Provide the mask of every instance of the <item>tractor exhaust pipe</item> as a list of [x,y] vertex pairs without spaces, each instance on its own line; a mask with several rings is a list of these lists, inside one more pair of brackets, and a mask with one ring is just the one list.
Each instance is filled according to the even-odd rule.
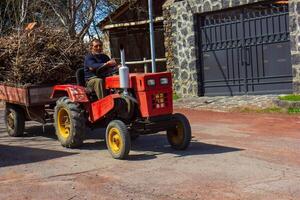
[[121,87],[123,90],[123,94],[124,98],[126,98],[138,104],[138,101],[134,98],[128,93],[129,83],[129,69],[126,65],[125,60],[125,53],[124,48],[121,44],[120,48],[121,60],[121,67],[119,69],[120,89]]
[[126,66],[125,61],[125,52],[123,47],[122,44],[120,48],[121,60],[121,67],[119,69],[120,84],[120,88],[124,89],[124,94],[125,96],[128,95],[129,81],[129,68]]

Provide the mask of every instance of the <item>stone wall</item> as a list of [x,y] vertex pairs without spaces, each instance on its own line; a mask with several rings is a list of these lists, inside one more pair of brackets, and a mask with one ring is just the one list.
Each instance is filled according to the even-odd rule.
[[291,52],[292,58],[291,56],[293,67],[293,74],[294,78],[293,82],[294,84],[294,88],[293,88],[295,93],[300,93],[300,4],[299,0],[289,0],[290,16],[290,25],[291,45]]
[[[174,74],[174,90],[181,96],[198,96],[198,84],[197,61],[197,54],[198,48],[196,43],[195,25],[196,21],[194,18],[196,14],[219,10],[232,7],[258,2],[264,0],[186,0],[181,1],[177,1],[164,7],[165,27],[165,41],[167,64],[169,68]],[[299,47],[300,37],[299,25],[300,19],[300,4],[299,0],[290,0],[290,9],[292,56],[292,60],[294,71],[294,92],[300,92],[300,58],[299,54],[300,46]]]

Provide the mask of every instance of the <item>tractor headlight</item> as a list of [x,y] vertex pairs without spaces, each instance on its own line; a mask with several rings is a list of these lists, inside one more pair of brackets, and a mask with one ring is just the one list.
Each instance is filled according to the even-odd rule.
[[153,79],[148,79],[147,81],[147,85],[150,86],[155,86],[155,80]]
[[167,85],[169,83],[168,78],[160,78],[160,84],[163,85]]

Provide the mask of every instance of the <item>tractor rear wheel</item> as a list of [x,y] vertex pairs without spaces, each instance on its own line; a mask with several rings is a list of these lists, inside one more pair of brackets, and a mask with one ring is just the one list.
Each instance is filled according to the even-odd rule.
[[13,105],[7,104],[5,108],[5,116],[4,118],[7,131],[9,136],[15,137],[22,136],[24,132],[25,122],[25,115],[23,109],[17,106]]
[[191,139],[191,129],[190,124],[188,120],[184,115],[177,113],[173,115],[173,116],[176,123],[176,126],[172,129],[167,130],[167,137],[169,144],[170,142],[171,147],[177,150],[184,150],[189,146]]
[[85,137],[85,122],[84,113],[82,109],[81,110],[80,105],[73,102],[67,97],[63,97],[59,99],[58,99],[56,104],[54,116],[56,134],[62,146],[69,148],[74,148],[78,147],[82,145]]
[[128,156],[131,146],[131,140],[127,127],[122,121],[118,120],[112,120],[107,127],[106,132],[106,144],[109,151],[113,158],[118,159],[124,159]]

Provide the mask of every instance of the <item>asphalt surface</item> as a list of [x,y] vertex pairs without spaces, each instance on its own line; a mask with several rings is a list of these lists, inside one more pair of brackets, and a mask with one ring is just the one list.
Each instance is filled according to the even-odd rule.
[[10,200],[39,199],[45,200],[96,199],[134,199],[138,200],[151,199],[155,200],[188,199],[244,199],[267,200],[300,199],[300,116],[257,114],[223,113],[187,110],[176,110],[187,115],[191,123],[193,138],[189,149],[185,151],[175,151],[171,149],[163,133],[155,135],[143,136],[139,138],[133,143],[129,159],[122,161],[112,159],[106,148],[104,140],[104,130],[99,129],[89,133],[89,137],[81,149],[64,149],[55,138],[53,126],[48,125],[43,129],[38,123],[26,123],[26,134],[20,138],[7,137],[3,121],[3,110],[0,111],[0,199]]

